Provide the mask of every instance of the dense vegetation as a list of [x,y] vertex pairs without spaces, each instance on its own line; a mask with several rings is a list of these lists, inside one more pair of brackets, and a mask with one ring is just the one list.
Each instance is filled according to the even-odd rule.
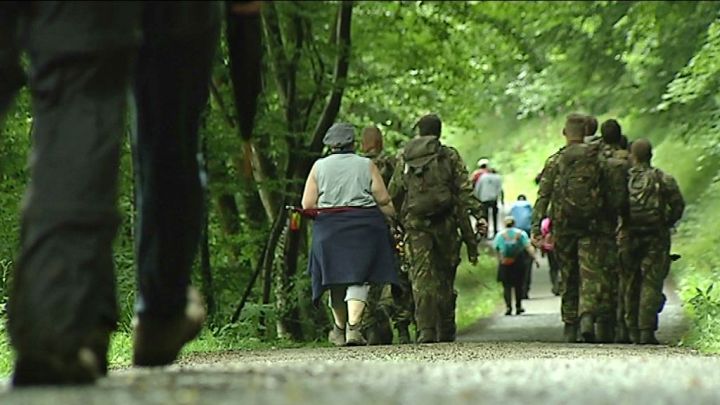
[[[480,156],[490,156],[507,178],[510,198],[521,191],[533,195],[532,180],[546,156],[562,143],[559,132],[563,116],[574,111],[619,118],[630,138],[649,136],[658,146],[656,164],[676,175],[692,206],[676,240],[684,258],[675,273],[696,322],[696,336],[720,336],[720,306],[717,293],[707,288],[716,276],[719,215],[713,205],[720,193],[717,183],[720,148],[720,102],[715,93],[720,75],[720,2],[658,2],[616,1],[574,2],[299,2],[267,2],[263,11],[264,44],[263,91],[254,134],[239,134],[228,72],[227,45],[222,41],[202,132],[210,182],[205,253],[198,261],[196,280],[208,298],[212,324],[204,339],[208,347],[237,347],[277,339],[309,341],[322,337],[327,315],[311,307],[304,267],[307,242],[306,228],[296,233],[286,231],[285,204],[297,204],[309,162],[321,153],[318,130],[327,119],[347,120],[360,127],[377,123],[389,137],[388,148],[393,151],[409,136],[415,119],[422,113],[437,111],[445,121],[445,141],[459,148],[470,168]],[[0,276],[0,292],[5,298],[18,238],[18,209],[28,175],[26,165],[32,119],[28,92],[22,91],[0,134]],[[125,149],[120,207],[125,217],[115,248],[122,316],[121,332],[127,332],[135,293],[132,247],[133,202],[129,150]],[[687,341],[717,350],[718,342],[694,338]],[[486,276],[470,292],[484,291],[485,281],[492,281],[491,271],[481,271]],[[248,299],[240,313],[235,314],[246,289]],[[472,307],[460,310],[476,315]],[[471,298],[462,305],[477,305]],[[122,333],[116,343],[128,340]]]

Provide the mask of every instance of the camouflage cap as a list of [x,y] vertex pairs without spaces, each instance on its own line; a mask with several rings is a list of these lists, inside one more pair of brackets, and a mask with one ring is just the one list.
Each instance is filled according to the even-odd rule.
[[509,227],[515,224],[515,220],[513,216],[506,216],[504,219],[504,224]]
[[342,147],[353,143],[355,136],[355,129],[353,125],[348,123],[334,123],[328,130],[323,139],[324,144],[331,147]]

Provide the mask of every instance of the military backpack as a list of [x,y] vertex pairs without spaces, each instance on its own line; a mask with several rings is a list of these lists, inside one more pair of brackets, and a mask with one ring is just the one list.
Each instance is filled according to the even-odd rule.
[[631,227],[636,228],[650,228],[663,226],[665,221],[665,210],[666,206],[663,200],[662,189],[663,185],[662,174],[659,170],[652,168],[635,167],[630,169],[628,183],[629,218]]
[[605,183],[607,187],[604,199],[606,203],[606,213],[610,215],[620,215],[626,211],[628,194],[627,190],[628,172],[630,168],[629,155],[627,151],[623,149],[617,149],[607,148],[602,153],[607,175]]
[[525,246],[521,243],[522,231],[517,229],[513,229],[513,236],[510,235],[511,229],[506,229],[500,233],[500,237],[504,238],[504,242],[501,249],[499,250],[501,255],[501,264],[506,265],[513,265],[525,249]]
[[442,146],[437,138],[433,136],[422,136],[410,140],[404,148],[403,155],[404,164],[403,177],[406,188],[406,196],[402,209],[408,214],[415,217],[429,217],[445,213],[451,210],[454,203],[452,185],[452,169]]
[[566,147],[559,156],[557,166],[557,172],[553,189],[554,196],[552,200],[554,220],[560,225],[572,229],[586,230],[595,222],[602,210],[604,197],[601,192],[602,162],[599,157],[599,150],[597,145],[583,144],[573,144]]

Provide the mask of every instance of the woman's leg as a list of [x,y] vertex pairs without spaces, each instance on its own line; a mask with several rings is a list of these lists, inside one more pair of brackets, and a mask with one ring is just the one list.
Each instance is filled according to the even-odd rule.
[[330,288],[329,293],[329,303],[334,319],[334,324],[328,335],[329,342],[336,346],[344,346],[346,343],[346,332],[345,328],[347,319],[347,308],[344,300],[346,288],[343,286],[335,286]]
[[346,288],[344,287],[332,287],[330,290],[329,305],[332,311],[333,316],[336,327],[344,330],[346,322],[347,324],[348,312],[347,307],[345,302]]
[[524,312],[524,310],[522,307],[522,300],[524,296],[525,293],[524,288],[524,283],[517,283],[515,286],[515,290],[516,310],[516,314],[520,315],[520,314]]
[[348,324],[352,326],[358,325],[362,319],[362,315],[366,305],[369,289],[369,285],[352,285],[347,288],[345,295],[345,300],[347,303],[347,312]]
[[352,285],[347,288],[345,295],[345,301],[347,302],[348,314],[348,323],[345,336],[346,344],[351,346],[364,345],[368,344],[361,332],[361,325],[362,315],[366,305],[369,289],[369,285]]
[[512,300],[512,285],[508,282],[503,281],[503,288],[504,302],[505,300],[507,310],[506,315],[510,315],[512,310]]

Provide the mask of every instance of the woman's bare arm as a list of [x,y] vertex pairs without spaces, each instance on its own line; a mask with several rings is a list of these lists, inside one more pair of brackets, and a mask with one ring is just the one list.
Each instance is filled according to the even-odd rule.
[[533,243],[528,243],[528,244],[525,248],[526,251],[535,264],[539,267],[540,265],[535,255],[536,254],[535,249],[532,244]]
[[376,165],[372,162],[370,162],[370,167],[372,179],[371,190],[373,196],[380,210],[388,217],[392,217],[396,215],[395,209],[385,184]]
[[314,164],[306,180],[305,186],[302,198],[302,209],[310,209],[317,208],[318,194],[318,188],[316,178],[316,165]]

